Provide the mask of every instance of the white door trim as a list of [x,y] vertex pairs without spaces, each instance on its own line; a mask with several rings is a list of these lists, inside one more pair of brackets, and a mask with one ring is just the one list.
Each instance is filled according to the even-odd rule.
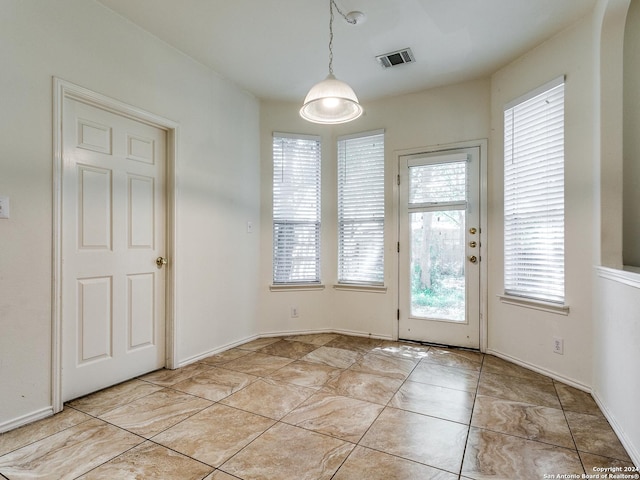
[[[404,156],[425,153],[432,153],[444,150],[451,150],[478,147],[480,151],[480,242],[482,246],[482,251],[485,255],[488,250],[487,238],[488,226],[487,212],[488,182],[487,166],[488,162],[488,139],[479,139],[467,141],[394,151],[396,170],[396,177],[399,178],[400,172],[400,159]],[[488,259],[483,257],[480,266],[480,323],[479,342],[481,351],[486,353],[488,341]],[[399,187],[394,183],[394,210],[396,217],[395,243],[400,241],[400,214]],[[396,259],[397,278],[400,282],[400,261],[398,252]],[[395,323],[394,338],[399,339],[399,322]],[[400,309],[400,288],[396,300],[396,308]]]
[[62,317],[61,313],[62,303],[61,291],[62,271],[62,247],[61,243],[62,223],[62,147],[63,104],[65,98],[76,100],[150,125],[165,130],[167,135],[166,208],[167,213],[166,226],[166,248],[167,256],[170,260],[166,270],[165,325],[166,353],[165,364],[166,368],[174,368],[178,365],[177,354],[177,337],[175,289],[176,269],[176,247],[177,238],[176,219],[177,203],[176,172],[179,125],[175,122],[58,78],[53,76],[53,205],[52,246],[52,318],[51,401],[54,414],[63,409],[62,392]]

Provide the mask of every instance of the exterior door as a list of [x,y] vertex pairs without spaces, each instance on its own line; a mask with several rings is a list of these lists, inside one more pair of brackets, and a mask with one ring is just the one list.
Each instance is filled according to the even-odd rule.
[[399,338],[469,348],[479,348],[480,330],[480,148],[473,147],[419,154],[400,156],[399,263],[400,267]]
[[65,98],[62,108],[62,230],[61,237],[62,267],[61,303],[62,353],[62,400],[66,401],[162,367],[165,360],[165,269],[162,262],[156,263],[156,258],[165,256],[166,192],[165,188],[166,150],[166,131],[139,121],[101,109],[71,98]]

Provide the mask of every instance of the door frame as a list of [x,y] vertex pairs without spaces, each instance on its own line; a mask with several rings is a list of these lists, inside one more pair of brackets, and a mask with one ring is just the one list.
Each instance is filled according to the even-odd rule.
[[[479,238],[480,244],[480,293],[479,346],[482,353],[486,352],[488,344],[488,261],[486,253],[488,249],[488,221],[487,217],[488,177],[487,171],[488,157],[488,139],[483,139],[474,140],[399,150],[394,151],[396,171],[396,177],[398,181],[394,182],[394,211],[396,216],[395,243],[399,243],[400,235],[400,210],[402,206],[400,196],[400,188],[398,182],[400,177],[401,157],[409,155],[436,153],[442,151],[478,147],[480,152],[479,180],[480,196],[480,234]],[[396,307],[399,312],[400,306],[400,251],[396,257],[396,274],[397,284]],[[394,339],[399,339],[399,315],[394,327]]]
[[171,261],[166,268],[165,301],[165,367],[170,369],[178,366],[177,353],[177,335],[175,290],[176,276],[176,253],[177,231],[176,227],[177,204],[176,170],[178,151],[179,123],[173,121],[53,76],[53,190],[52,261],[52,323],[51,338],[52,346],[51,369],[51,401],[54,414],[63,410],[62,391],[62,295],[61,288],[62,272],[62,182],[63,148],[62,130],[64,110],[63,106],[65,98],[72,99],[164,130],[167,136],[166,175],[166,233],[166,255]]

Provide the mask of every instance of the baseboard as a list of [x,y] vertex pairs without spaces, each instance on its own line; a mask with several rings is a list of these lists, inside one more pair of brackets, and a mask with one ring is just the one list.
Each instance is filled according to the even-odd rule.
[[493,355],[502,359],[536,372],[568,385],[585,392],[591,393],[591,387],[568,377],[566,377],[557,373],[523,361],[519,359],[495,350],[488,349],[486,353]]
[[0,424],[0,433],[2,433],[21,427],[28,424],[51,416],[54,414],[53,407],[49,406],[14,419],[8,421]]
[[177,368],[181,368],[196,362],[213,355],[220,353],[248,342],[256,339],[261,337],[259,335],[254,335],[238,340],[215,348],[187,358],[179,361]]
[[316,329],[314,330],[291,330],[271,332],[264,332],[259,335],[258,334],[258,338],[265,338],[280,337],[301,335],[324,334],[336,333],[330,329]]
[[616,434],[636,467],[640,469],[640,452],[628,437],[621,425],[602,400],[598,395],[596,391],[592,391],[591,394],[600,409]]
[[225,351],[256,339],[289,336],[319,334],[331,334],[331,333],[385,340],[392,340],[392,337],[378,334],[371,334],[350,330],[321,329],[317,330],[291,330],[272,332],[265,332],[257,335],[253,335],[216,348],[187,358],[183,360],[179,361],[178,368],[180,368],[204,359],[208,357]]
[[358,331],[339,329],[321,329],[319,330],[299,330],[295,331],[291,330],[285,331],[262,333],[259,337],[263,338],[270,337],[291,336],[300,335],[323,334],[336,334],[369,338],[384,340],[392,340],[392,337],[380,334],[365,333]]
[[393,341],[393,337],[389,335],[378,334],[366,333],[356,331],[340,329],[338,330],[333,330],[332,333],[354,336],[369,338],[382,340],[386,340]]

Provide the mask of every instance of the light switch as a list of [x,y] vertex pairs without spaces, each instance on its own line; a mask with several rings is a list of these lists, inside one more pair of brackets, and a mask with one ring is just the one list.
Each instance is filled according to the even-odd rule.
[[8,219],[10,214],[9,201],[9,197],[5,196],[0,196],[0,219]]

